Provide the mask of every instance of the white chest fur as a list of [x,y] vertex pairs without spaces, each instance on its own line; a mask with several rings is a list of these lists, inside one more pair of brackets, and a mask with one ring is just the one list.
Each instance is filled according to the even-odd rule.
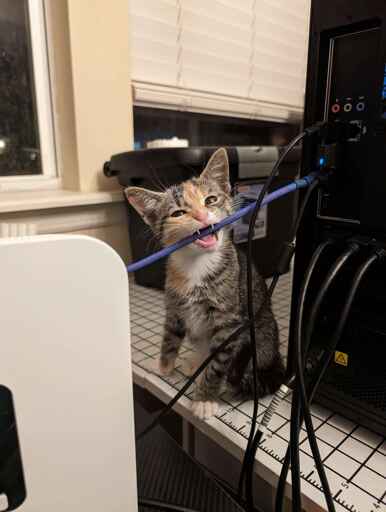
[[184,287],[184,291],[186,295],[187,303],[184,313],[184,319],[187,330],[187,337],[191,343],[198,348],[198,344],[203,348],[208,345],[211,329],[208,320],[208,311],[206,305],[201,302],[197,302],[194,288],[202,285],[204,280],[209,278],[218,268],[221,263],[222,256],[220,251],[208,252],[201,252],[201,249],[188,247],[173,254],[173,264],[180,273],[184,275],[186,282]]
[[201,249],[187,247],[173,254],[173,264],[187,279],[187,291],[202,284],[203,280],[207,278],[216,271],[221,262],[222,258],[221,251],[205,252],[201,253]]

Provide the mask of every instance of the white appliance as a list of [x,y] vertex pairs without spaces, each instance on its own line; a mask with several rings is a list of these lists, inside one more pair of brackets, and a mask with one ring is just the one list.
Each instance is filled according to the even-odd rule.
[[[39,236],[0,240],[0,383],[12,391],[26,487],[26,499],[18,509],[22,512],[136,512],[137,507],[135,448],[129,329],[128,280],[123,262],[109,246],[92,238],[76,236]],[[0,510],[6,508],[7,496],[0,497]]]

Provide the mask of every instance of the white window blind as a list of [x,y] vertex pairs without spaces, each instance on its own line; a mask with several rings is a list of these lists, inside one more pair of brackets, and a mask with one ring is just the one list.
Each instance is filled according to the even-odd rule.
[[253,118],[283,120],[300,116],[303,108],[309,21],[310,0],[193,0],[131,0],[132,67],[135,104],[149,105]]

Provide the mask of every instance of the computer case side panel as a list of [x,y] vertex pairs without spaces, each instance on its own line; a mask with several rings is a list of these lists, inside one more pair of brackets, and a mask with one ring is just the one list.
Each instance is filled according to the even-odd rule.
[[[333,0],[312,0],[304,125],[309,126],[318,121],[342,121],[359,126],[358,136],[338,144],[336,152],[336,167],[333,178],[314,195],[308,206],[298,235],[295,261],[289,348],[289,373],[293,372],[293,339],[298,295],[303,277],[315,248],[324,240],[332,239],[334,244],[323,259],[308,290],[305,322],[307,322],[307,312],[329,267],[351,237],[364,236],[386,246],[386,8],[382,0]],[[338,412],[386,435],[386,372],[378,362],[386,358],[386,262],[375,266],[364,280],[337,349],[348,354],[348,366],[332,362],[319,389],[316,400]],[[317,358],[336,324],[340,310],[355,272],[367,254],[360,251],[359,255],[351,260],[324,301],[312,338],[313,351],[306,362],[312,368],[313,358]],[[320,147],[316,137],[307,139],[303,146],[302,175],[316,169]]]

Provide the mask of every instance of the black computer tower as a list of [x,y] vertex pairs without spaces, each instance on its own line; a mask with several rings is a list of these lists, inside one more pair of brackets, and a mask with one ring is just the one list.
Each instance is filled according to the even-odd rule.
[[[313,252],[321,241],[328,238],[337,242],[319,266],[308,296],[308,304],[312,301],[331,263],[350,237],[360,235],[386,245],[386,4],[384,0],[312,0],[304,126],[309,126],[318,121],[347,121],[359,127],[357,136],[337,145],[336,168],[333,178],[313,198],[309,205],[297,239],[291,321],[289,355],[292,361],[295,315],[300,285]],[[386,260],[372,268],[362,283],[334,357],[320,386],[315,400],[344,415],[385,435],[386,432]],[[361,250],[346,266],[326,298],[315,326],[310,355],[306,365],[311,368],[336,325],[353,276],[364,256]],[[316,136],[303,146],[302,175],[316,168],[319,148]]]

